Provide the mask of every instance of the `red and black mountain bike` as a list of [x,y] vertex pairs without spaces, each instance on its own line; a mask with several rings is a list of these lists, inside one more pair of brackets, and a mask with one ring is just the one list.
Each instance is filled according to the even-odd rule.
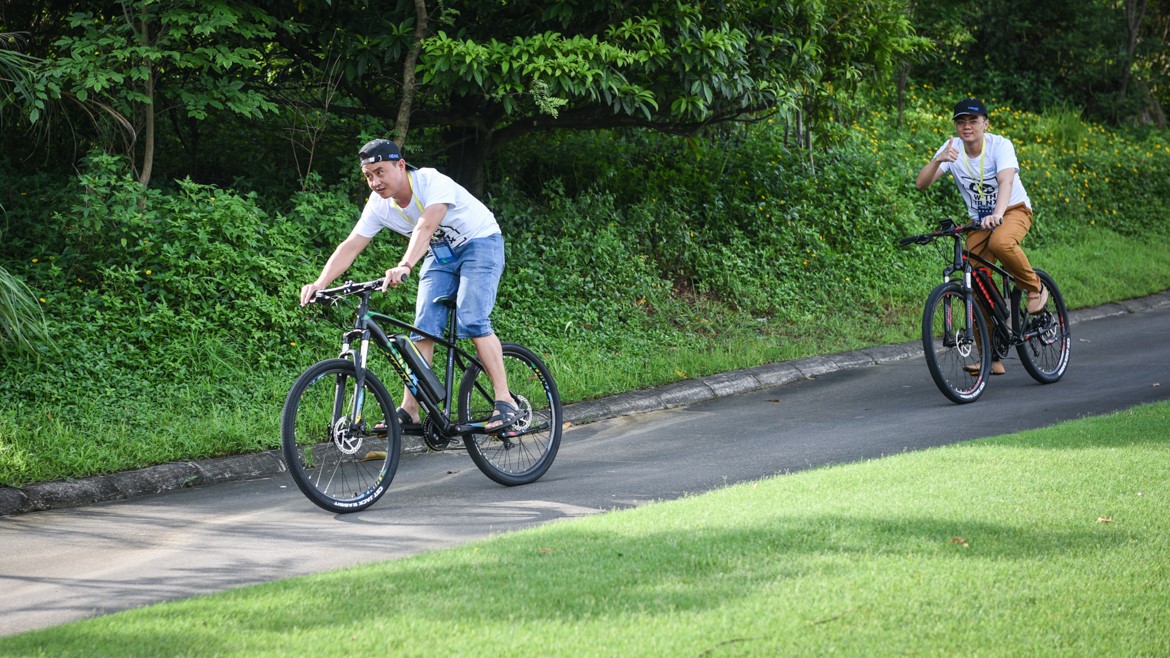
[[901,238],[900,245],[928,244],[944,237],[954,240],[951,261],[944,270],[944,281],[930,293],[925,306],[922,324],[923,349],[931,376],[943,394],[956,403],[975,402],[983,393],[992,370],[992,359],[1003,359],[1014,346],[1025,369],[1037,381],[1043,384],[1059,382],[1068,367],[1070,348],[1069,322],[1063,298],[1054,280],[1043,270],[1034,270],[1050,294],[1045,308],[1034,314],[1027,313],[1027,297],[1004,269],[963,249],[963,233],[980,228],[972,224],[960,226],[948,218],[934,232]]

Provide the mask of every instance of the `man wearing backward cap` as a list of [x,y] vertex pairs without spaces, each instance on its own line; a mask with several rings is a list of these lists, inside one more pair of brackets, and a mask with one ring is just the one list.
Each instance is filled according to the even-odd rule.
[[[442,296],[456,296],[457,337],[471,339],[494,389],[495,410],[486,430],[491,433],[503,431],[513,424],[518,414],[508,389],[501,344],[491,326],[489,316],[493,308],[505,261],[503,235],[492,211],[451,178],[431,168],[417,168],[406,163],[394,142],[375,138],[359,150],[360,165],[371,194],[354,229],[329,258],[317,280],[301,288],[302,307],[348,269],[357,256],[384,227],[409,238],[407,246],[397,265],[387,269],[383,289],[398,286],[417,269],[419,278],[414,326],[432,335],[442,335],[447,319],[447,308],[433,301]],[[405,389],[402,405],[397,411],[399,423],[419,423],[418,401]],[[417,335],[411,337],[428,363],[433,359],[434,340]]]

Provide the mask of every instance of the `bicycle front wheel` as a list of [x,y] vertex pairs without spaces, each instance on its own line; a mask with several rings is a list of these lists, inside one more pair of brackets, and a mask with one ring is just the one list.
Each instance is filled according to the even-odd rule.
[[[356,512],[368,508],[383,495],[395,475],[400,455],[401,435],[393,401],[385,387],[371,372],[367,371],[361,392],[357,391],[354,364],[347,359],[329,359],[313,365],[298,377],[285,401],[281,422],[282,449],[289,471],[298,487],[314,504],[334,513]],[[355,397],[361,395],[359,416],[354,417]]]
[[[549,370],[538,356],[529,349],[514,343],[503,343],[503,356],[508,386],[520,415],[518,422],[506,431],[498,434],[473,434],[465,437],[464,442],[473,461],[482,472],[495,482],[507,486],[512,486],[532,483],[545,474],[550,467],[559,448],[562,430],[562,414],[559,393]],[[485,421],[492,416],[494,401],[493,388],[487,374],[474,362],[464,373],[458,392],[459,419],[462,424],[477,421]]]
[[1018,317],[1023,319],[1023,333],[1030,338],[1017,345],[1017,352],[1026,371],[1037,381],[1043,384],[1053,383],[1061,379],[1068,366],[1071,344],[1069,322],[1063,298],[1053,279],[1044,271],[1036,269],[1036,273],[1049,292],[1049,300],[1046,306],[1040,313],[1029,315],[1026,310],[1027,296],[1022,294]]
[[955,403],[970,403],[978,399],[984,391],[991,370],[992,350],[985,319],[976,308],[968,318],[963,290],[958,283],[950,282],[939,286],[929,295],[924,311],[922,329],[922,338],[925,357],[932,378],[942,393]]

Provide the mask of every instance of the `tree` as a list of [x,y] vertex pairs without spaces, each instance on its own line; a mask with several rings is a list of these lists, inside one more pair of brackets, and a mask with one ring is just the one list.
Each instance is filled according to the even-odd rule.
[[[908,22],[897,20],[899,1],[833,0],[829,2],[777,2],[758,0],[651,3],[509,0],[444,6],[432,20],[418,62],[416,95],[412,100],[411,125],[441,129],[448,170],[472,190],[482,190],[484,162],[493,151],[525,134],[543,130],[642,127],[683,135],[722,122],[755,120],[765,113],[784,112],[814,98],[808,109],[818,112],[827,98],[843,99],[861,78],[879,73],[890,64],[890,52],[905,47],[911,34]],[[408,82],[399,75],[417,25],[412,1],[381,7],[320,1],[295,4],[271,2],[265,8],[277,18],[277,40],[296,64],[287,72],[318,77],[337,34],[341,34],[344,82],[353,110],[391,120]],[[832,64],[825,66],[830,47],[848,42],[852,47],[832,52]]]
[[[254,46],[271,36],[267,15],[248,4],[222,0],[106,0],[102,2],[53,3],[34,10],[27,20],[52,27],[53,42],[39,45],[43,51],[35,71],[35,96],[38,104],[68,96],[83,102],[100,100],[122,116],[129,117],[128,130],[122,131],[122,149],[130,155],[141,185],[149,185],[155,154],[156,117],[174,107],[190,118],[202,120],[218,109],[253,118],[276,108],[274,103],[248,85],[248,75],[262,68],[262,50]],[[36,111],[29,116],[34,122],[41,118]]]
[[[1035,0],[1027,4],[1004,0],[988,0],[982,3],[964,5],[970,38],[952,47],[949,60],[919,69],[926,79],[950,84],[991,97],[998,97],[1023,109],[1039,111],[1059,102],[1081,106],[1089,118],[1113,122],[1151,118],[1157,123],[1161,114],[1157,93],[1165,84],[1166,41],[1165,0]],[[933,6],[932,13],[916,15],[916,27],[926,34],[945,24],[951,9]]]

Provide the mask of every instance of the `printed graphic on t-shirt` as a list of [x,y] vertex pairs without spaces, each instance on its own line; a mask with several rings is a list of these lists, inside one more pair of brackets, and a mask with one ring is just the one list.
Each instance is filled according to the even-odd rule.
[[978,167],[974,167],[969,170],[962,167],[952,165],[951,172],[963,193],[964,199],[967,203],[973,218],[982,218],[993,214],[998,197],[999,185],[994,173],[985,171],[982,180],[976,178]]
[[970,194],[970,199],[972,199],[972,208],[978,217],[982,218],[993,214],[998,195],[998,185],[992,185],[986,180],[981,183],[978,181],[968,179],[966,182],[966,187]]
[[446,226],[440,225],[433,236],[432,241],[445,241],[453,248],[460,247],[469,240],[461,234],[463,233],[457,228],[452,226]]

